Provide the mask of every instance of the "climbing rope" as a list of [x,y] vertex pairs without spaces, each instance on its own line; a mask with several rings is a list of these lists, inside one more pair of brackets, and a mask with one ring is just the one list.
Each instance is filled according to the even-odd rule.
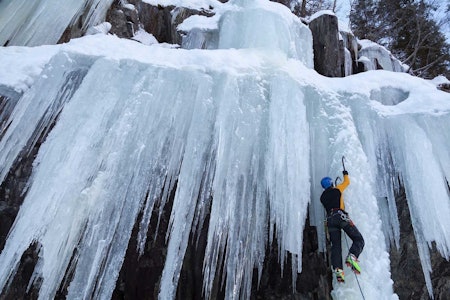
[[[359,289],[363,300],[365,300],[364,294],[362,290],[361,286],[359,282],[358,277],[356,274],[357,273],[354,273]],[[348,240],[346,234],[344,234],[345,239],[348,250],[350,249],[349,246]]]

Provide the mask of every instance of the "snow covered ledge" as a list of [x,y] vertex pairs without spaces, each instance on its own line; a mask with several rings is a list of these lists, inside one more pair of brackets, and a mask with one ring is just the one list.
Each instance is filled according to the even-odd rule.
[[374,70],[381,69],[389,71],[400,72],[406,72],[407,66],[403,64],[397,59],[393,56],[391,52],[384,47],[376,43],[366,39],[357,41],[361,47],[359,51],[359,57],[358,61],[364,65],[364,71]]

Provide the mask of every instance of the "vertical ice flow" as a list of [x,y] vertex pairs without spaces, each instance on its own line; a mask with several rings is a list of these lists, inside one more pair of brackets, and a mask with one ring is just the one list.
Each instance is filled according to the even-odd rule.
[[[216,94],[212,101],[217,107],[215,125],[210,134],[213,138],[215,161],[212,188],[213,198],[204,267],[205,277],[204,284],[207,297],[212,287],[216,269],[223,259],[226,263],[226,294],[229,298],[250,296],[253,266],[261,271],[267,239],[264,226],[256,225],[270,217],[270,240],[275,236],[279,239],[281,262],[287,250],[301,257],[302,232],[297,229],[303,227],[305,212],[309,198],[308,162],[305,154],[309,153],[307,127],[305,123],[302,93],[289,78],[280,75],[266,80],[266,74],[255,77],[214,76]],[[302,60],[308,66],[312,65],[311,35],[308,29],[289,13],[287,19],[271,10],[271,5],[265,6],[252,5],[244,11],[239,8],[225,13],[220,20],[219,48],[262,48],[267,51],[273,51]],[[171,217],[172,223],[171,238],[169,244],[169,262],[164,269],[160,295],[161,299],[173,297],[181,266],[187,236],[181,237],[176,232],[175,224],[183,224],[183,231],[188,233],[192,222],[193,211],[180,208],[184,206],[176,206]],[[272,29],[280,26],[286,29],[286,34],[274,40],[277,35]],[[296,267],[293,271],[294,278],[302,265],[294,259]],[[175,202],[185,190],[178,187]],[[243,34],[236,38],[236,25]],[[272,34],[260,30],[265,25]],[[268,207],[265,202],[266,198],[271,199]],[[303,170],[298,168],[302,164],[306,165]],[[283,92],[283,88],[289,89],[289,93]],[[197,186],[194,195],[199,195]],[[277,232],[273,231],[277,223]]]
[[[366,99],[360,95],[345,94],[344,97],[350,100],[347,103],[350,107],[357,131],[370,164],[371,171],[373,175],[374,189],[375,196],[377,199],[383,226],[382,227],[387,246],[395,246],[398,250],[400,239],[400,226],[397,214],[397,209],[395,200],[395,196],[401,186],[398,180],[399,172],[394,165],[392,153],[392,142],[388,133],[390,129],[376,111],[372,109]],[[383,101],[388,102],[392,101],[397,102],[396,96],[393,98],[386,95]]]
[[0,45],[5,45],[32,46],[57,43],[67,28],[76,23],[81,22],[81,29],[84,33],[87,28],[98,24],[105,19],[106,13],[113,0],[69,0],[64,2],[64,9],[61,9],[61,2],[57,0],[39,0],[31,2],[24,0],[5,0],[0,2]]
[[[250,48],[262,49],[270,51],[279,51],[288,57],[299,60],[308,67],[313,68],[312,32],[301,22],[299,18],[292,14],[288,8],[269,1],[240,1],[235,1],[243,5],[224,12],[219,21],[219,35],[218,48],[222,49],[235,48],[239,49]],[[240,32],[237,36],[236,32]]]
[[[411,114],[387,114],[382,110],[375,109],[360,95],[347,95],[350,101],[345,101],[351,109],[360,138],[369,160],[372,171],[375,176],[375,194],[378,198],[378,205],[382,215],[383,231],[387,242],[398,247],[400,240],[400,225],[398,221],[395,195],[399,193],[401,186],[405,188],[406,198],[409,210],[427,287],[432,296],[430,250],[434,243],[438,252],[448,260],[450,253],[449,233],[450,221],[448,217],[450,210],[448,183],[450,163],[450,157],[447,150],[449,146],[450,136],[447,131],[441,129],[449,125],[448,114],[441,114],[433,115],[421,113]],[[413,101],[416,96],[402,90],[390,87],[381,87],[379,91],[372,91],[370,98],[387,107],[400,105],[405,101]]]
[[2,150],[0,154],[0,182],[2,182],[21,151],[30,151],[41,136],[51,126],[66,103],[77,89],[91,64],[93,60],[92,57],[63,53],[54,56],[48,64],[35,84],[30,89],[25,92],[14,107],[9,117],[5,117],[5,123],[9,125],[3,134],[0,144]]
[[[431,266],[428,248],[432,248],[432,242],[436,242],[436,247],[442,256],[448,260],[450,256],[450,221],[448,217],[450,213],[450,208],[448,182],[450,163],[448,152],[444,150],[450,146],[449,142],[450,135],[440,129],[450,125],[448,117],[436,117],[420,116],[406,116],[393,118],[388,120],[389,128],[395,126],[398,130],[390,132],[393,143],[393,152],[395,164],[399,169],[405,189],[412,220],[413,227],[418,245],[419,254],[427,284],[428,289],[431,295],[431,280],[430,276]],[[424,176],[424,174],[433,174],[433,176]]]
[[[325,213],[319,201],[321,192],[320,179],[326,176],[334,178],[338,176],[342,177],[342,156],[346,157],[346,168],[350,174],[350,185],[345,192],[345,208],[365,239],[365,248],[360,257],[361,265],[372,270],[368,272],[364,272],[358,277],[365,295],[376,295],[377,299],[395,299],[392,288],[392,281],[390,277],[389,257],[387,252],[374,189],[374,176],[360,139],[358,138],[357,129],[351,110],[346,104],[347,95],[327,94],[310,87],[306,93],[308,114],[308,119],[311,129],[311,146],[312,184],[311,217],[319,232],[324,228]],[[360,299],[361,295],[354,276],[346,276],[346,285],[335,284],[332,294],[337,299]],[[343,257],[347,255],[351,240],[343,237],[342,241]],[[326,242],[322,239],[322,245]]]

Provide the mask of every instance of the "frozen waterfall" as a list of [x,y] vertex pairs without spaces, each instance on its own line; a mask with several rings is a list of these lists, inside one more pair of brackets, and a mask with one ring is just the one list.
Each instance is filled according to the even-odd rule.
[[66,29],[71,25],[77,23],[80,31],[85,32],[90,26],[97,25],[100,21],[105,19],[106,12],[113,0],[67,0],[62,3],[64,7],[61,7],[61,1],[55,0],[38,0],[31,2],[24,0],[4,0],[0,2],[0,45],[21,45],[32,46],[57,43],[59,39]]
[[[0,172],[2,182],[21,152],[29,149],[46,130],[50,131],[35,160],[25,199],[0,255],[0,290],[5,289],[14,276],[22,254],[33,244],[39,245],[39,259],[28,287],[39,281],[39,299],[53,299],[69,269],[72,274],[67,299],[110,299],[115,286],[134,225],[139,221],[138,251],[143,253],[152,212],[156,204],[163,208],[176,187],[167,235],[168,250],[159,290],[159,299],[174,299],[186,249],[191,233],[198,231],[209,217],[203,272],[204,296],[210,297],[217,272],[223,264],[225,298],[230,299],[249,299],[255,268],[261,274],[267,246],[277,240],[282,266],[291,252],[293,278],[301,271],[303,231],[307,214],[318,231],[321,250],[326,247],[323,226],[324,214],[320,201],[320,177],[341,175],[341,156],[346,157],[352,185],[345,191],[347,209],[365,238],[366,246],[359,260],[364,271],[358,278],[367,299],[399,299],[393,291],[388,252],[389,243],[398,244],[399,228],[394,196],[401,183],[405,187],[425,275],[431,293],[428,247],[434,242],[446,260],[450,255],[450,207],[448,183],[450,176],[450,134],[441,128],[450,128],[450,96],[437,90],[430,82],[401,73],[374,71],[344,78],[325,78],[312,70],[312,38],[309,29],[283,6],[267,1],[232,1],[219,7],[217,50],[172,49],[157,44],[148,46],[106,35],[87,36],[63,45],[30,48],[12,47],[0,48],[0,91],[14,91],[14,103],[1,113]],[[333,296],[337,299],[361,299],[355,277],[348,275],[346,285],[334,284]],[[0,31],[0,38],[9,38],[11,34]]]

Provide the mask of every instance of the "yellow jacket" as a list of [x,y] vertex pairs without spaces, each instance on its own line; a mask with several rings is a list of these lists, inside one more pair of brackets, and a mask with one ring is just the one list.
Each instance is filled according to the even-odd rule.
[[350,183],[349,175],[347,173],[345,176],[344,174],[344,179],[342,183],[336,186],[337,190],[338,188],[341,193],[340,200],[340,208],[341,210],[345,210],[345,205],[343,195],[344,190],[347,188]]

